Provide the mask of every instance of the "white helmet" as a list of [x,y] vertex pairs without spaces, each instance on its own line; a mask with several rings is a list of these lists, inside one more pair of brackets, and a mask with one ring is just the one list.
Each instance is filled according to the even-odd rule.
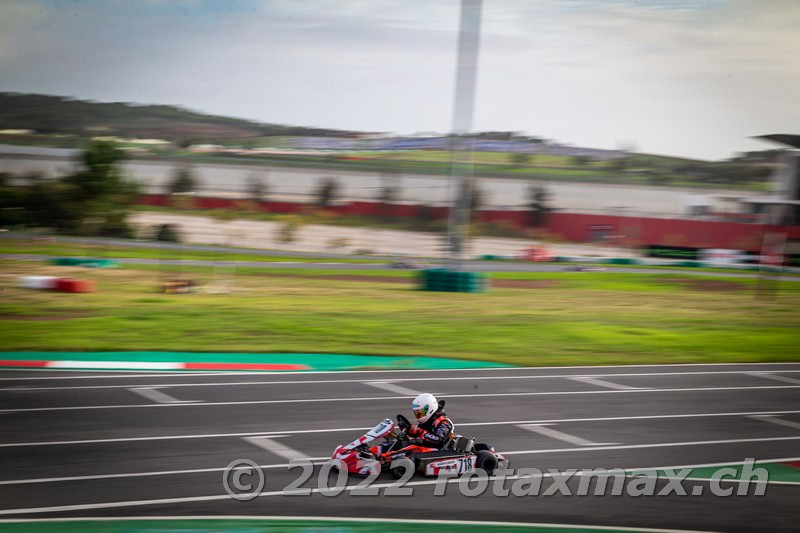
[[415,398],[412,403],[412,410],[417,420],[418,425],[427,421],[437,410],[439,405],[437,400],[431,393],[422,393]]

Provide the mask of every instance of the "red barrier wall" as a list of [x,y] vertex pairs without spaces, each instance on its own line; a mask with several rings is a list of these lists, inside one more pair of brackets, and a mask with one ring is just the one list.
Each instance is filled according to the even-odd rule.
[[[769,226],[758,224],[685,219],[672,219],[558,212],[549,214],[543,229],[551,237],[570,242],[589,242],[601,240],[619,245],[632,246],[645,244],[702,248],[722,248],[755,251],[760,250],[764,232],[785,232],[789,239],[800,239],[800,226]],[[431,216],[440,219],[448,217],[448,207],[426,207],[410,204],[385,205],[377,202],[354,201],[331,207],[326,210],[341,215],[353,215],[374,216],[381,215],[411,217],[420,215],[421,209],[428,209]],[[522,229],[528,226],[531,217],[526,211],[484,210],[479,213],[477,219],[482,222],[506,222]],[[226,209],[238,207],[243,200],[209,197],[188,197],[195,209]],[[260,210],[273,213],[299,213],[315,207],[306,204],[287,202],[262,202],[259,206]],[[143,195],[138,202],[143,205],[160,206],[174,205],[169,195]]]

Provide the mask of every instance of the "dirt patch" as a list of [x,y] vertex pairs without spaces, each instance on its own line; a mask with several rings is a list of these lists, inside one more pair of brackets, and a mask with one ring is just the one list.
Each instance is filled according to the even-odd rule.
[[[388,283],[410,285],[418,283],[416,278],[410,278],[386,276],[373,276],[353,274],[331,275],[316,275],[308,276],[283,273],[260,274],[267,277],[302,278],[343,281],[367,282]],[[515,288],[534,289],[551,287],[562,282],[555,280],[520,280],[498,279],[491,279],[491,286],[498,288]]]
[[741,283],[722,280],[685,279],[665,278],[656,280],[661,283],[680,285],[688,289],[701,291],[714,292],[726,292],[747,290],[747,286]]

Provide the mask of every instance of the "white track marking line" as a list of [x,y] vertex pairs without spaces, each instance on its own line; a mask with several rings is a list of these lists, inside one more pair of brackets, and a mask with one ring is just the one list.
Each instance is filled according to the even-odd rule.
[[[145,374],[135,374],[140,370],[101,370],[93,371],[91,375],[60,375],[62,374],[86,373],[86,370],[72,369],[22,368],[6,368],[0,367],[0,372],[39,373],[50,370],[55,375],[28,377],[0,378],[0,381],[56,380],[93,379],[109,379],[151,377],[151,378],[186,376],[194,377],[201,376],[207,376],[267,374],[274,374],[277,372],[240,372],[218,371],[189,371],[185,370],[175,371],[152,371]],[[113,372],[113,374],[105,374],[100,372]]]
[[800,436],[792,436],[788,437],[775,437],[753,438],[713,440],[705,441],[688,441],[664,443],[635,444],[629,445],[603,445],[590,448],[565,448],[525,450],[506,452],[502,452],[503,455],[527,455],[576,452],[618,450],[689,446],[716,445],[748,443],[763,442],[774,442],[800,440]]
[[580,446],[606,446],[618,444],[619,443],[597,443],[572,435],[547,427],[552,424],[520,424],[517,427],[548,437]]
[[[0,515],[25,514],[37,514],[53,512],[61,512],[128,507],[215,501],[230,499],[228,494],[206,496],[125,501],[44,507],[0,510]],[[800,437],[785,437],[783,438],[759,439],[740,439],[729,441],[703,441],[680,443],[637,445],[607,447],[604,449],[629,449],[639,447],[679,446],[751,442],[757,442],[787,440],[800,440]],[[431,480],[411,481],[407,482],[404,486],[429,486],[442,482],[436,478]],[[516,455],[536,453],[555,453],[552,451],[528,450],[515,452],[504,452],[504,455]],[[267,491],[260,493],[257,497],[283,496],[283,490]],[[389,483],[376,483],[370,486],[379,489],[394,485],[396,481]],[[580,451],[585,452],[586,448],[570,448],[557,451]],[[448,484],[460,482],[460,477],[444,480]],[[345,490],[350,491],[359,487],[359,485],[346,485]],[[504,478],[508,480],[524,477],[517,474]],[[315,493],[319,492],[320,488],[312,488],[310,492]],[[551,474],[544,474],[540,477],[551,477]]]
[[[313,517],[285,515],[278,516],[210,515],[208,516],[190,516],[189,519],[198,520],[219,520],[278,521],[291,520],[345,523],[379,523],[383,524],[393,522],[409,524],[432,525],[473,525],[511,527],[516,527],[526,529],[540,528],[567,529],[578,531],[608,530],[613,532],[618,531],[629,531],[635,533],[714,533],[705,531],[693,530],[685,530],[619,527],[615,526],[562,524],[523,522],[485,521],[459,520],[438,520],[374,517],[317,516]],[[164,521],[184,521],[188,518],[184,516],[155,516],[151,517],[133,516],[117,517],[58,518],[50,519],[1,519],[0,523],[51,523],[85,521],[97,522],[118,521],[155,520]]]
[[295,460],[309,459],[306,455],[280,443],[275,440],[275,436],[254,436],[252,437],[244,437],[244,440],[260,448],[290,461]]
[[595,377],[583,376],[573,377],[569,378],[570,380],[598,386],[618,390],[626,390],[643,389],[640,387],[635,387],[619,384],[613,383],[609,381],[603,379],[599,379]]
[[[130,473],[103,474],[80,476],[76,476],[45,478],[36,478],[0,481],[0,486],[5,485],[35,484],[74,481],[87,481],[94,480],[159,476],[174,475],[182,475],[202,473],[219,472],[225,471],[228,467],[221,467],[217,468],[209,468],[163,471],[136,472]],[[287,462],[280,464],[263,464],[258,466],[263,469],[286,469],[290,466]],[[321,464],[330,457],[312,457],[306,459],[310,460],[316,464]],[[250,468],[245,466],[240,468]]]
[[[153,477],[171,475],[183,475],[200,473],[219,472],[226,470],[226,468],[207,468],[205,469],[198,469],[126,473],[63,477],[59,478],[41,478],[0,481],[0,485],[9,485],[32,484],[109,479],[143,477]],[[701,468],[734,465],[742,464],[740,460],[739,461],[725,462],[655,467],[641,467],[624,469],[628,471],[636,471],[651,468],[658,470],[672,469],[674,470],[688,468]],[[755,464],[776,463],[794,461],[800,459],[796,457],[759,459]],[[290,467],[289,463],[283,464],[263,464],[258,466],[263,469],[282,469]],[[318,465],[324,464],[329,458],[325,457],[312,457],[307,459]],[[796,485],[798,482],[778,482],[772,481],[769,483],[788,484]],[[726,481],[739,481],[732,479]]]
[[183,368],[183,363],[163,362],[109,361],[50,361],[44,369],[59,369],[63,368],[80,369],[94,369],[98,370],[111,369],[150,370],[179,370]]
[[800,429],[800,423],[781,419],[771,415],[751,415],[750,418],[759,420],[795,429]]
[[417,391],[393,384],[392,382],[373,381],[369,381],[364,383],[373,387],[398,394],[407,395],[405,396],[415,397],[421,393]]
[[[357,427],[347,428],[341,427],[300,430],[285,430],[272,433],[256,432],[158,436],[80,440],[9,443],[0,443],[0,448],[15,447],[94,444],[101,444],[148,441],[194,439],[219,438],[232,438],[263,435],[290,435],[315,433],[365,432],[372,427]],[[477,422],[458,423],[460,427],[531,424],[558,423],[568,423],[647,420],[693,418],[738,417],[754,415],[775,415],[800,414],[800,409],[791,411],[733,412],[711,413],[700,413],[606,417],[553,419]]]
[[[358,401],[378,401],[401,400],[408,399],[407,395],[401,396],[377,397],[325,398],[313,398],[278,400],[264,400],[221,402],[180,403],[160,404],[142,404],[87,406],[52,407],[18,409],[1,409],[0,413],[25,413],[55,411],[66,411],[112,409],[145,408],[190,407],[220,407],[250,405],[307,403],[324,403]],[[741,390],[792,389],[799,389],[800,385],[778,385],[776,386],[716,387],[679,388],[667,389],[636,389],[585,391],[558,391],[511,393],[448,394],[446,399],[457,398],[504,397],[588,395],[597,394],[646,393],[655,394],[681,392],[711,392]]]
[[800,385],[800,380],[786,376],[776,375],[772,373],[764,372],[747,372],[747,374],[754,376],[773,380],[792,384],[796,384]]
[[[488,376],[467,376],[407,377],[382,380],[370,379],[293,380],[271,381],[248,381],[193,383],[135,384],[72,386],[35,387],[21,386],[28,390],[61,390],[94,389],[129,388],[143,386],[174,387],[238,386],[245,385],[287,385],[310,384],[390,382],[395,383],[431,381],[458,381],[467,380],[471,381],[484,380],[496,381],[513,379],[518,380],[552,379],[567,378],[584,378],[591,377],[584,374],[552,374],[550,375]],[[760,372],[740,371],[699,371],[695,372],[667,372],[599,374],[593,378],[620,377],[645,377],[709,375],[758,375]],[[176,373],[172,371],[166,375],[142,375],[120,376],[83,376],[63,378],[56,377],[48,378],[0,378],[0,381],[7,380],[48,379],[54,380],[84,378],[92,378],[97,379],[127,377],[174,377]],[[201,374],[205,376],[243,375],[237,372],[217,372]],[[20,390],[20,386],[0,388],[0,391],[11,390]],[[800,370],[781,370],[780,373],[800,373]],[[181,374],[193,377],[197,374]],[[251,376],[255,373],[244,373]]]
[[[219,472],[226,470],[226,468],[218,468],[191,469],[183,470],[159,471],[107,474],[46,478],[37,478],[0,481],[0,486],[5,485],[36,484],[75,481],[144,477],[152,477],[172,475],[184,475],[200,473]],[[742,464],[740,460],[730,462],[723,462],[672,466],[654,467],[659,470],[669,469],[698,468],[712,467]],[[787,462],[799,460],[800,457],[783,457],[777,458],[759,459],[756,464]],[[262,464],[258,466],[263,469],[285,469],[289,467],[289,463],[282,464]],[[314,457],[306,458],[316,465],[324,464],[330,457]],[[626,470],[641,470],[652,467],[639,467]],[[789,482],[795,484],[797,482]]]
[[193,403],[199,402],[199,400],[179,400],[165,393],[155,390],[160,387],[139,387],[127,389],[143,397],[151,400],[160,404]]
[[[139,376],[127,374],[125,370],[103,370],[107,371],[118,372],[122,375],[90,376],[84,376],[0,378],[0,381],[64,379],[97,379],[135,377],[173,377],[177,375],[188,377],[218,374],[223,375],[277,375],[356,374],[434,372],[468,372],[546,370],[552,370],[553,367],[487,367],[483,368],[418,369],[348,370],[324,371],[230,371],[212,372],[190,371],[164,371],[160,373],[157,371]],[[799,365],[798,363],[786,362],[774,363],[710,363],[664,364],[625,365],[591,365],[563,366],[559,369],[593,369],[616,368],[662,368],[707,367],[715,368],[726,367],[733,367]],[[29,372],[34,373],[49,370],[45,368],[0,368],[1,372]],[[59,372],[74,372],[82,370],[58,369]],[[780,372],[800,372],[800,370],[791,369],[789,370],[776,370]],[[741,373],[745,371],[733,371],[733,373]],[[709,373],[725,373],[712,371]]]

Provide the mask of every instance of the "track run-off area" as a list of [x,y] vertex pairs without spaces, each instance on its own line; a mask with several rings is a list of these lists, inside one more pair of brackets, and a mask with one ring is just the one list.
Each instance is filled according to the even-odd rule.
[[[800,467],[800,363],[667,365],[315,372],[129,372],[8,369],[0,372],[0,519],[211,517],[308,517],[562,524],[630,528],[706,531],[797,531],[800,482],[790,469]],[[455,479],[437,496],[437,480],[416,476],[404,486],[414,491],[409,497],[383,493],[394,480],[385,473],[373,484],[381,493],[368,497],[353,490],[363,479],[352,476],[338,496],[325,495],[319,486],[319,470],[337,445],[349,442],[386,417],[410,416],[410,401],[418,392],[430,392],[447,401],[446,411],[459,433],[492,444],[510,460],[510,469],[537,468],[544,472],[539,496],[494,495],[491,487],[476,496],[464,495]],[[681,482],[688,495],[636,496],[629,494],[575,496],[581,475],[563,476],[572,469],[690,469],[699,474]],[[740,464],[749,458],[779,466],[780,476],[771,476],[763,496],[753,495],[760,480],[747,483],[748,495],[715,496],[709,489],[710,482],[700,472],[715,466]],[[259,495],[248,501],[236,501],[226,491],[222,479],[228,464],[246,458],[260,465],[266,481]],[[289,469],[290,460],[307,459],[315,464],[314,475],[301,486],[311,488],[311,495],[285,495],[282,491],[300,477],[300,468]],[[545,489],[562,483],[573,495]],[[667,475],[657,480],[659,489],[671,483]],[[520,476],[511,475],[504,485],[508,489]],[[731,479],[721,484],[739,488],[739,481]]]

